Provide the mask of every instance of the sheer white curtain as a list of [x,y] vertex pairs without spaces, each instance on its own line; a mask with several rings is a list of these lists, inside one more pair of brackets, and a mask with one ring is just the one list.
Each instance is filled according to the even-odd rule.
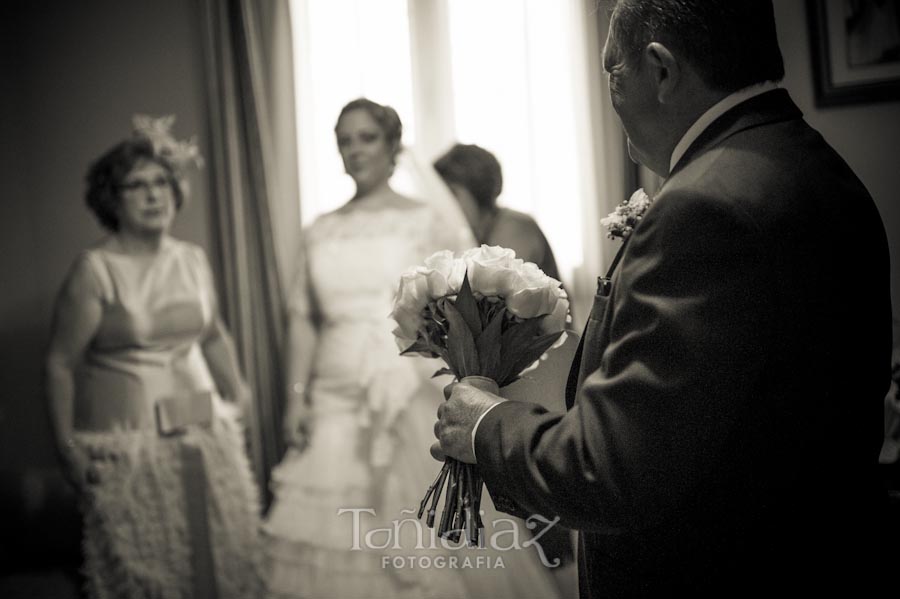
[[573,295],[575,316],[580,320],[588,313],[597,275],[603,266],[603,248],[598,219],[606,215],[607,184],[620,182],[620,171],[609,172],[608,154],[620,152],[620,144],[607,145],[606,137],[620,138],[616,124],[604,118],[605,111],[597,13],[593,1],[573,0],[550,2],[539,0],[452,1],[450,7],[451,62],[457,139],[481,145],[496,153],[504,169],[504,189],[500,203],[533,215],[550,241],[563,278]]
[[352,182],[343,174],[332,131],[340,106],[361,94],[396,107],[405,124],[404,142],[430,161],[456,141],[479,144],[496,154],[504,170],[504,190],[499,203],[534,215],[550,241],[567,288],[571,290],[578,321],[586,317],[598,274],[610,259],[613,247],[603,242],[598,220],[625,196],[621,133],[609,106],[600,60],[604,19],[591,0],[291,0],[292,22],[294,28],[302,217],[305,222],[345,201],[352,193]]

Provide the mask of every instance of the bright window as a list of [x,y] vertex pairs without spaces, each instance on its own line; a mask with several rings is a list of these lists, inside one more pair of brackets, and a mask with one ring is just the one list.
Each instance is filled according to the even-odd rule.
[[361,95],[396,107],[404,123],[404,143],[416,145],[417,130],[427,160],[456,141],[479,144],[498,156],[504,171],[504,190],[499,203],[534,215],[550,241],[565,282],[570,285],[574,272],[585,270],[585,254],[596,254],[596,248],[585,251],[583,223],[591,220],[590,207],[596,202],[595,163],[590,136],[585,39],[586,19],[594,18],[581,0],[291,0],[294,31],[302,212],[303,224],[346,201],[353,193],[353,184],[343,172],[332,129],[341,105]]
[[344,173],[334,134],[334,127],[341,108],[350,101],[362,96],[393,106],[399,113],[404,125],[404,143],[414,143],[415,133],[406,0],[291,0],[291,13],[294,45],[299,167],[302,223],[307,224],[320,214],[339,207],[354,194],[353,182]]
[[458,139],[465,143],[477,143],[496,154],[504,170],[504,189],[499,203],[533,215],[549,239],[564,278],[570,279],[573,269],[581,264],[582,247],[580,187],[583,177],[579,171],[577,122],[587,122],[587,117],[577,111],[572,63],[572,22],[565,2],[514,0],[455,0],[450,3],[450,31],[455,118]]

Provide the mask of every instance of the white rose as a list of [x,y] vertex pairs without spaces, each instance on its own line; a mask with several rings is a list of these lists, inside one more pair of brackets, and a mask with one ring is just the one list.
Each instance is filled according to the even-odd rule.
[[519,290],[506,298],[507,307],[512,314],[524,319],[531,318],[543,315],[551,314],[556,308],[559,298],[549,286],[539,286],[537,287],[530,287]]
[[418,267],[417,271],[425,275],[428,293],[433,300],[444,296],[457,294],[462,286],[462,282],[466,272],[466,264],[463,260],[454,258],[451,250],[443,250],[436,253],[426,259],[424,266]]
[[481,261],[489,261],[496,262],[503,265],[507,265],[516,257],[514,250],[508,248],[504,248],[500,246],[489,246],[483,243],[481,246],[469,249],[463,253],[462,258],[467,261],[471,259],[477,259]]
[[541,319],[541,332],[545,334],[565,330],[568,318],[569,304],[568,300],[561,296],[557,301],[556,305],[552,311]]
[[429,302],[428,283],[426,276],[417,269],[405,271],[401,276],[399,290],[395,299],[391,316],[398,324],[399,334],[397,330],[394,334],[407,340],[415,341],[418,333],[424,323],[422,316],[422,311]]
[[427,278],[423,272],[420,272],[418,268],[413,268],[402,273],[398,293],[394,302],[394,308],[396,308],[419,312],[426,306],[430,299]]
[[396,345],[401,352],[405,351],[417,341],[417,337],[408,337],[402,326],[398,326],[392,331]]
[[391,316],[398,326],[393,331],[398,347],[403,350],[410,346],[417,340],[419,331],[424,328],[424,320],[420,313],[415,313],[404,310],[399,311],[395,310]]
[[522,265],[518,272],[519,276],[515,286],[506,297],[507,308],[515,315],[521,318],[530,318],[554,313],[561,298],[568,306],[568,302],[563,299],[565,295],[560,286],[560,282],[544,273],[533,263],[527,262]]
[[517,270],[522,261],[515,258],[515,252],[511,249],[494,246],[483,245],[478,248],[468,250],[463,254],[462,259],[466,265],[469,283],[473,291],[484,296],[504,296],[508,289],[510,289]]

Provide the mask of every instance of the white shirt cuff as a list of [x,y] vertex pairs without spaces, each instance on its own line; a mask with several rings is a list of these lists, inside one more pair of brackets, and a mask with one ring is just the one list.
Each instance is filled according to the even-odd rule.
[[494,408],[502,402],[498,402],[487,409],[480,415],[475,424],[472,430],[471,435],[471,439],[472,451],[477,463],[477,455],[475,455],[475,442],[476,434],[479,426],[484,417]]

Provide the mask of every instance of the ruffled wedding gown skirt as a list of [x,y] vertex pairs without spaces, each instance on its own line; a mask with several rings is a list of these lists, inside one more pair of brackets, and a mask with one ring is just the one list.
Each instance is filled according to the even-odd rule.
[[550,569],[541,564],[536,547],[522,547],[531,537],[521,520],[496,512],[486,491],[483,499],[485,548],[446,548],[416,516],[420,501],[441,466],[427,451],[433,441],[432,427],[441,393],[431,383],[425,383],[395,425],[393,460],[385,467],[373,467],[366,452],[370,427],[344,395],[321,397],[310,444],[303,454],[291,449],[272,475],[275,500],[264,525],[264,542],[267,548],[269,593],[271,598],[336,599],[371,598],[481,598],[551,599],[560,596]]
[[[452,247],[447,222],[425,205],[369,210],[354,202],[318,218],[302,235],[294,285],[289,297],[291,318],[316,318],[318,332],[309,390],[313,412],[313,433],[305,452],[289,451],[272,473],[273,502],[263,526],[267,560],[267,580],[270,597],[307,599],[400,598],[419,599],[477,597],[529,599],[552,598],[558,596],[550,571],[542,566],[535,549],[445,549],[438,540],[432,549],[431,530],[415,518],[420,500],[442,466],[429,455],[437,407],[443,398],[439,385],[429,379],[439,362],[399,356],[388,317],[401,273],[437,250]],[[485,525],[499,518],[485,492]],[[518,520],[518,546],[529,538],[529,533]],[[515,545],[509,533],[497,540],[501,547]],[[309,348],[294,348],[296,352],[314,351]],[[501,521],[498,530],[510,528]]]

